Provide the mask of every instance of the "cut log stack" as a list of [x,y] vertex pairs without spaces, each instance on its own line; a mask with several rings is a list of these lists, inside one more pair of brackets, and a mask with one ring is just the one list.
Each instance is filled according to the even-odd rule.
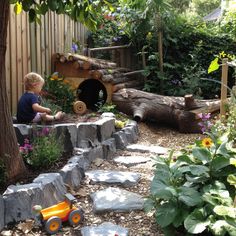
[[58,53],[53,56],[54,70],[60,73],[66,77],[76,77],[80,78],[80,77],[99,80],[104,83],[111,83],[113,86],[113,92],[117,91],[122,88],[134,88],[139,89],[143,88],[144,84],[144,76],[142,75],[142,71],[130,71],[130,69],[124,68],[118,68],[115,63],[110,61],[88,57],[83,55],[67,53]]

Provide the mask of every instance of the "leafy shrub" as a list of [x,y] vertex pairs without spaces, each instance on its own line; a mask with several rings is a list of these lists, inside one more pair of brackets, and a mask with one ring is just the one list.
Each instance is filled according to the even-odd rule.
[[53,103],[61,107],[64,112],[71,113],[73,108],[73,103],[75,99],[75,92],[72,88],[67,80],[62,77],[56,72],[50,76],[46,77],[45,82],[44,90],[43,93],[43,97],[47,98],[49,100]]
[[57,138],[56,134],[54,129],[44,128],[41,130],[36,129],[38,128],[34,128],[31,144],[29,139],[25,139],[24,141],[24,145],[20,147],[20,152],[24,159],[26,163],[30,165],[34,168],[39,168],[50,166],[54,163],[60,158],[63,151],[62,139],[61,137]]
[[54,104],[52,100],[48,99],[42,99],[41,105],[43,106],[51,109],[53,115],[57,114],[55,113],[62,110],[63,110],[61,106],[55,104],[55,102]]
[[155,174],[151,184],[151,194],[146,202],[146,208],[154,208],[156,221],[162,228],[166,235],[175,235],[175,231],[187,232],[191,234],[199,234],[203,232],[210,232],[214,235],[225,235],[227,231],[231,235],[235,235],[236,231],[236,226],[235,222],[236,216],[236,211],[234,207],[234,198],[235,192],[227,181],[227,177],[235,172],[235,168],[231,163],[236,161],[235,152],[230,144],[226,135],[218,137],[211,135],[211,138],[204,138],[201,143],[199,140],[191,149],[182,151],[182,154],[175,159],[172,154],[168,158],[156,157]]
[[111,103],[110,103],[107,103],[103,104],[98,104],[98,112],[102,113],[105,112],[111,112],[115,114],[116,112],[117,114],[116,105]]

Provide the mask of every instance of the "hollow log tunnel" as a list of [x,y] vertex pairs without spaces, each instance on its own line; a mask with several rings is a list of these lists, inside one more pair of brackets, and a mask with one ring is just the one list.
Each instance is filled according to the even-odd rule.
[[88,109],[94,110],[98,110],[98,108],[106,102],[108,94],[107,95],[107,91],[104,85],[99,80],[95,79],[88,79],[84,81],[78,86],[77,92],[77,96],[79,100],[83,101],[86,105]]

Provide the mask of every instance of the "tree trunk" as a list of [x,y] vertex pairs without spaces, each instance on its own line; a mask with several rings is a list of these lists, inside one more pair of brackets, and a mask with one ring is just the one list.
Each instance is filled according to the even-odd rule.
[[1,119],[0,126],[0,161],[3,162],[6,169],[7,178],[9,182],[13,181],[25,172],[26,169],[22,158],[19,153],[19,148],[18,148],[16,135],[13,127],[12,118],[10,113],[8,100],[7,95],[6,83],[5,62],[6,44],[7,34],[7,30],[9,18],[9,7],[10,5],[9,0],[1,0],[0,16],[0,20],[1,24],[0,31],[0,115]]
[[117,107],[120,111],[132,116],[137,121],[147,120],[154,121],[160,123],[165,123],[175,127],[181,132],[186,133],[191,133],[200,132],[200,128],[198,124],[200,120],[199,121],[198,113],[204,113],[213,112],[219,110],[220,104],[220,100],[194,100],[192,96],[188,95],[184,97],[171,97],[153,94],[134,89],[129,88],[127,89],[121,89],[115,93],[113,93],[112,101]]

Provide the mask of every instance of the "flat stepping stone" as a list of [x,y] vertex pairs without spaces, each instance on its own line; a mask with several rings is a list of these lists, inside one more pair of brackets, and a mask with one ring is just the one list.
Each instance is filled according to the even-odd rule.
[[147,157],[139,156],[119,156],[115,158],[114,157],[114,161],[117,163],[122,164],[128,167],[129,167],[140,164],[146,163],[152,161],[151,158]]
[[116,236],[114,235],[121,236],[128,236],[129,234],[129,233],[128,229],[125,228],[114,224],[109,222],[105,222],[98,226],[90,226],[82,227],[81,230],[81,235],[84,236]]
[[160,146],[148,146],[136,144],[132,144],[127,146],[126,145],[126,149],[127,151],[136,152],[147,153],[162,154],[166,154],[168,151],[168,149]]
[[116,184],[117,184],[129,187],[134,185],[137,184],[141,177],[141,175],[137,173],[131,172],[114,171],[104,170],[95,170],[91,171],[87,171],[85,174],[91,181],[93,183]]
[[90,194],[91,199],[92,197],[93,204],[93,208],[95,213],[109,212],[113,211],[118,212],[126,212],[134,210],[141,210],[143,209],[144,201],[143,197],[141,195],[121,189],[112,187],[109,187],[109,188]]

